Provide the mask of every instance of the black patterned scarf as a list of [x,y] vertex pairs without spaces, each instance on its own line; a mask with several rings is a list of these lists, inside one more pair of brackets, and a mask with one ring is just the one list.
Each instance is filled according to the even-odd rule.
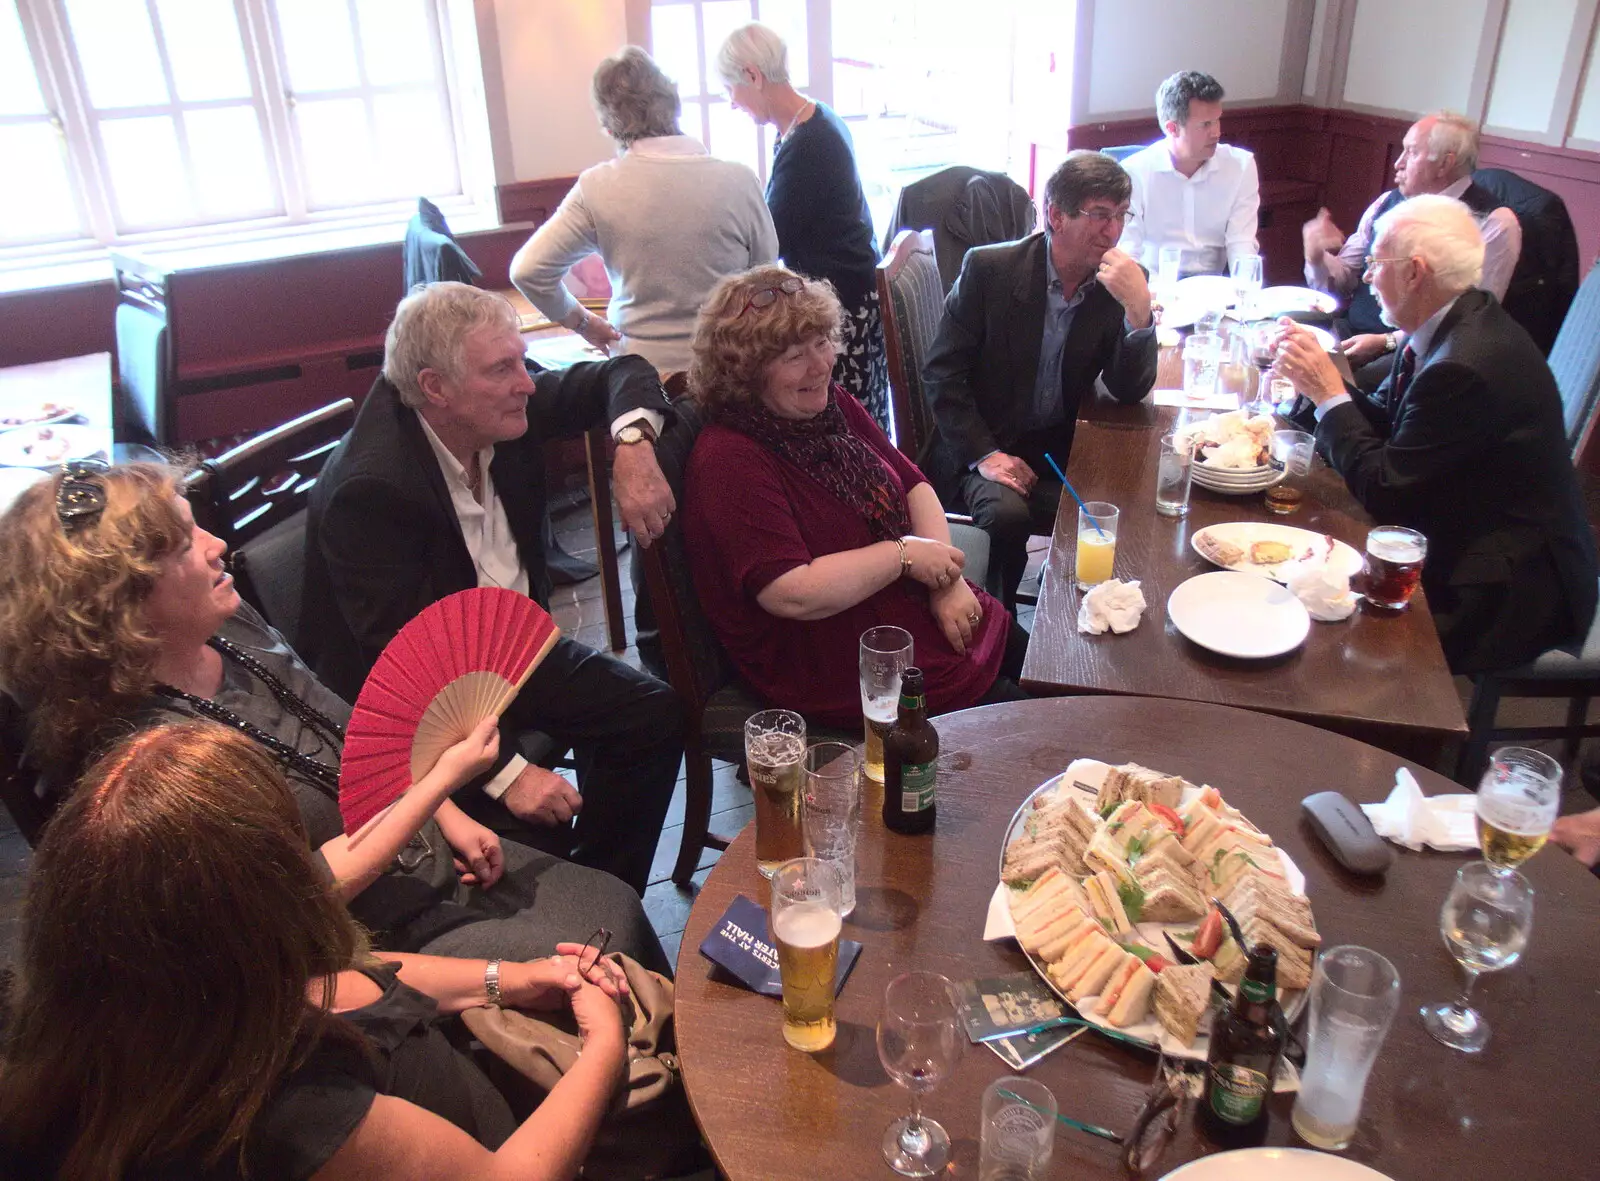
[[816,479],[831,494],[865,517],[875,541],[896,539],[912,532],[906,500],[881,457],[865,442],[851,433],[837,401],[838,386],[830,391],[826,408],[810,419],[796,420],[776,416],[755,398],[744,404],[724,405],[717,415],[719,422],[746,435]]

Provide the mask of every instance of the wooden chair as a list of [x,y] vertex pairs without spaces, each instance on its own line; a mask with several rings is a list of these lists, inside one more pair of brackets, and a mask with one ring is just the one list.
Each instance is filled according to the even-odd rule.
[[230,545],[235,580],[240,594],[293,644],[297,638],[304,573],[305,505],[326,460],[355,420],[354,401],[344,398],[268,431],[205,463],[191,480],[190,495],[198,522]]
[[1561,395],[1565,428],[1572,458],[1576,462],[1589,439],[1600,404],[1600,264],[1590,269],[1569,307],[1549,354],[1549,363]]

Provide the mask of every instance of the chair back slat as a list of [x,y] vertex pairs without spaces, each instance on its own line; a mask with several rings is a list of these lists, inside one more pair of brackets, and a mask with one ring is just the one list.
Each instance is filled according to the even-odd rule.
[[896,441],[901,452],[916,460],[932,432],[931,414],[923,387],[921,369],[943,313],[944,292],[937,265],[932,231],[901,230],[876,270],[881,315],[883,320]]
[[354,401],[346,397],[257,436],[204,464],[190,488],[190,498],[205,505],[196,518],[235,549],[301,512],[326,461],[354,421]]

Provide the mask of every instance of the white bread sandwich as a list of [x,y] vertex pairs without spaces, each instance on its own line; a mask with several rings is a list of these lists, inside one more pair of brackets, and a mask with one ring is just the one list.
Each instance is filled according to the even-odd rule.
[[1076,882],[1058,867],[1051,867],[1024,889],[1012,889],[1008,901],[1014,923],[1019,923],[1036,912],[1049,913],[1077,900],[1074,891],[1082,893]]
[[1142,961],[1131,976],[1125,981],[1108,1014],[1109,1023],[1122,1029],[1143,1020],[1149,1015],[1153,991],[1158,978]]
[[1046,931],[1036,953],[1039,957],[1047,962],[1059,960],[1071,947],[1080,933],[1087,927],[1098,928],[1099,923],[1083,911],[1075,907],[1068,914],[1057,919]]
[[1118,962],[1115,970],[1103,985],[1091,1008],[1093,1012],[1102,1015],[1108,1014],[1120,997],[1122,991],[1128,981],[1143,964],[1134,954],[1130,953],[1123,960]]
[[1168,807],[1176,808],[1182,796],[1185,783],[1181,777],[1167,775],[1133,763],[1109,768],[1097,794],[1096,811],[1104,816],[1110,808],[1128,799],[1164,804]]
[[1065,992],[1107,948],[1116,946],[1097,924],[1091,924],[1077,934],[1060,960],[1048,965],[1046,970],[1053,983]]
[[1069,987],[1067,993],[1069,1001],[1076,1004],[1086,997],[1099,993],[1106,982],[1130,954],[1112,942]]
[[1193,1045],[1201,1019],[1209,1007],[1214,971],[1208,963],[1193,965],[1175,965],[1167,967],[1156,976],[1153,992],[1153,1005],[1157,1018],[1163,1027],[1185,1046]]
[[1208,908],[1207,899],[1195,885],[1193,879],[1184,871],[1175,869],[1165,862],[1151,863],[1146,860],[1140,862],[1136,869],[1139,883],[1144,895],[1141,910],[1141,921],[1172,923],[1195,921],[1202,918]]
[[1118,935],[1132,933],[1133,925],[1119,895],[1119,882],[1110,872],[1103,870],[1085,880],[1084,885],[1090,901],[1093,915],[1102,921],[1112,933]]

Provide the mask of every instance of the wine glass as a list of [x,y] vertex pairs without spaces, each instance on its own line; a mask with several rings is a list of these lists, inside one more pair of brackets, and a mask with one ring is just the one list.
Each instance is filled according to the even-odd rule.
[[1476,823],[1479,842],[1485,861],[1497,870],[1512,871],[1542,848],[1559,811],[1563,771],[1556,760],[1538,751],[1519,747],[1504,747],[1496,752],[1480,783],[1476,798]]
[[954,987],[944,975],[918,971],[899,975],[888,984],[877,1028],[878,1055],[887,1073],[912,1094],[912,1113],[891,1123],[883,1135],[882,1152],[890,1167],[903,1176],[923,1177],[942,1172],[950,1156],[949,1134],[936,1122],[921,1116],[921,1097],[935,1089],[954,1068],[962,1049]]
[[1262,258],[1258,255],[1246,255],[1232,259],[1230,263],[1230,273],[1236,293],[1236,304],[1239,316],[1243,320],[1248,320],[1252,296],[1263,288],[1263,269]]
[[1441,910],[1440,929],[1448,948],[1462,966],[1468,980],[1457,1001],[1421,1007],[1422,1024],[1435,1039],[1452,1048],[1471,1053],[1481,1051],[1490,1037],[1490,1023],[1469,1005],[1471,994],[1479,974],[1508,968],[1520,958],[1531,932],[1534,889],[1515,869],[1498,869],[1484,862],[1473,862],[1460,869]]

